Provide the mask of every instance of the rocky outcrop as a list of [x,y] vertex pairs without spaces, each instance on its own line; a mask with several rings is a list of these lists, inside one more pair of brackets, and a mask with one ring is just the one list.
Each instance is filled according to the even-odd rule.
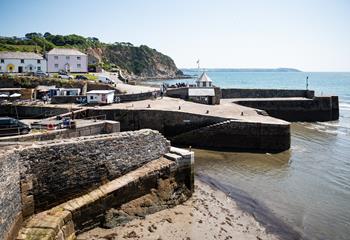
[[92,48],[87,50],[90,59],[98,60],[99,63],[107,70],[120,70],[124,76],[125,76],[129,79],[134,79],[163,78],[171,78],[184,76],[183,75],[182,71],[177,68],[174,62],[170,57],[163,54],[154,49],[144,45],[137,47],[130,44],[125,44],[118,43],[114,44],[106,44],[103,48],[94,49]]

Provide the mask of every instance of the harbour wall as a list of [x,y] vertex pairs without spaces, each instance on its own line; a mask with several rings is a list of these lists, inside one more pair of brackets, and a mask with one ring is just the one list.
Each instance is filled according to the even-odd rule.
[[245,106],[259,109],[264,110],[271,116],[285,120],[294,122],[297,121],[313,122],[320,121],[331,121],[339,119],[339,101],[337,96],[333,96],[329,97],[315,97],[312,99],[294,99],[290,100],[286,99],[266,100],[261,99],[249,100],[245,101],[243,100],[235,101],[235,103]]
[[5,104],[0,106],[0,117],[8,116],[17,118],[17,116],[20,118],[27,118],[38,119],[50,117],[55,116],[66,113],[69,113],[71,110],[67,108],[60,107],[56,107],[40,106],[41,105],[36,106],[20,105]]
[[5,137],[0,137],[0,142],[18,142],[47,141],[57,139],[75,138],[76,137],[87,136],[99,134],[105,134],[117,132],[120,132],[120,123],[113,121],[100,121],[98,122],[93,122],[82,126],[78,126],[73,129],[61,129],[53,131],[49,131],[41,133],[30,134]]
[[[36,214],[22,229],[17,239],[40,239],[46,237],[54,239],[59,236],[63,239],[69,239],[76,231],[80,232],[100,225],[104,220],[104,214],[110,208],[118,207],[123,204],[150,192],[157,188],[160,180],[171,178],[175,180],[178,186],[182,186],[188,197],[193,190],[193,153],[183,150],[171,150],[170,143],[157,131],[146,129],[140,131],[117,133],[108,135],[77,138],[58,142],[41,142],[29,147],[15,151],[8,151],[1,156],[1,164],[4,170],[0,172],[0,196],[1,212],[0,239],[13,239],[21,226],[22,220]],[[54,211],[45,215],[50,209]]]
[[230,88],[232,89],[227,89],[223,88],[225,89],[221,89],[221,98],[223,99],[236,98],[281,98],[294,97],[313,98],[314,96],[314,91],[310,90],[298,90],[276,89],[238,89]]
[[88,109],[88,116],[101,115],[105,115],[107,119],[120,122],[121,131],[135,130],[145,128],[149,128],[157,130],[164,134],[173,143],[180,146],[188,146],[218,149],[269,152],[277,152],[286,150],[290,148],[290,124],[265,124],[257,122],[248,122],[225,118],[174,111],[152,110],[101,109]]
[[[189,95],[189,88],[187,87],[182,87],[180,88],[171,88],[166,91],[166,96],[174,98],[179,98],[184,100],[188,100],[195,101],[195,96],[191,100],[191,97]],[[218,87],[214,87],[214,90],[215,96],[210,97],[211,99],[210,103],[208,104],[213,105],[220,104],[221,96],[222,96],[221,89]]]

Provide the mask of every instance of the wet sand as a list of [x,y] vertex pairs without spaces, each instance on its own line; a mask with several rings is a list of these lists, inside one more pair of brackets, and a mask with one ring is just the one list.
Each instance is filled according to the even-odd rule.
[[183,204],[177,206],[173,208],[164,210],[147,216],[143,219],[135,219],[124,225],[109,229],[95,228],[78,236],[79,240],[96,239],[167,239],[171,240],[180,239],[196,239],[200,240],[205,239],[253,239],[279,239],[277,236],[266,232],[265,228],[255,220],[253,216],[239,209],[235,202],[224,193],[214,189],[208,185],[196,179],[195,186],[195,192],[191,198]]

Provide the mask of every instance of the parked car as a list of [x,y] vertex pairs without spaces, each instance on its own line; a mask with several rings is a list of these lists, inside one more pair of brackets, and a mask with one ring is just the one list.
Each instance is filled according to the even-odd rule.
[[63,79],[71,79],[69,80],[73,79],[73,76],[71,75],[67,75],[61,74],[57,77]]
[[88,78],[86,76],[82,75],[77,75],[76,74],[75,79],[80,80],[88,80]]
[[34,73],[34,76],[41,77],[46,77],[50,76],[46,73],[42,71],[38,71]]
[[8,117],[0,117],[0,137],[13,135],[28,134],[30,132],[31,128],[26,124],[16,119]]
[[99,80],[100,83],[113,84],[114,84],[114,81],[113,81],[109,78],[105,76],[99,76],[98,80]]

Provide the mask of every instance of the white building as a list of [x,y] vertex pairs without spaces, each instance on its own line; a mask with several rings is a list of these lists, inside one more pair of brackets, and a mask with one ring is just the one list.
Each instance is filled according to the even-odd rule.
[[87,92],[87,103],[94,103],[105,104],[109,104],[114,102],[114,90],[94,90]]
[[212,87],[212,81],[209,77],[204,71],[199,78],[198,78],[196,82],[198,88],[199,87]]
[[3,73],[23,73],[34,72],[32,73],[39,71],[46,72],[47,68],[47,64],[45,59],[41,55],[31,52],[0,52],[0,72]]
[[77,72],[84,73],[88,71],[88,62],[87,55],[75,49],[58,48],[54,48],[48,52],[46,56],[47,62],[47,71],[50,73],[58,72],[62,70],[66,71],[67,72]]

